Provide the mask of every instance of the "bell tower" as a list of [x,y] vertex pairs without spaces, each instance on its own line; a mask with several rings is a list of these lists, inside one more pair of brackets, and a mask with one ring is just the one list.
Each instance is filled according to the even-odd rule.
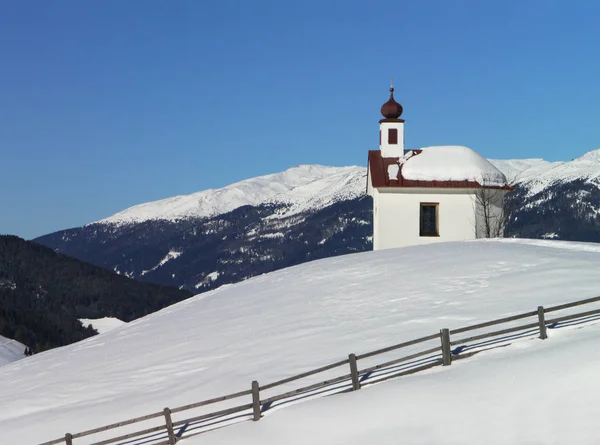
[[379,121],[380,125],[380,148],[382,157],[402,157],[404,154],[404,119],[399,119],[404,109],[401,105],[394,100],[394,89],[392,85],[390,88],[390,98],[381,108],[381,113],[384,118]]

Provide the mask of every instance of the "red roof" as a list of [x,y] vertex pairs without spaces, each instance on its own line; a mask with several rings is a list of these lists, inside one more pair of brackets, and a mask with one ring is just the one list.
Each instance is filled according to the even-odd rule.
[[[382,157],[380,150],[370,150],[368,155],[369,177],[373,188],[392,187],[417,187],[440,188],[492,188],[496,189],[513,190],[507,185],[502,187],[494,186],[483,186],[475,181],[431,181],[413,180],[405,179],[402,174],[402,168],[403,164],[399,164],[399,157]],[[399,168],[397,178],[389,178],[388,169],[389,165],[397,165]],[[418,155],[423,150],[413,150],[414,155]]]

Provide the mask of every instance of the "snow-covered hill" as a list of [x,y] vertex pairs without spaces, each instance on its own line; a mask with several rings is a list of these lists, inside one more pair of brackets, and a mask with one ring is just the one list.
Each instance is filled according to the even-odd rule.
[[0,366],[8,364],[25,357],[24,353],[26,346],[19,342],[15,340],[0,336]]
[[[0,368],[0,422],[0,445],[34,444],[112,422],[249,388],[254,379],[263,384],[344,358],[351,352],[360,353],[436,332],[442,327],[452,328],[550,305],[599,295],[600,289],[600,245],[551,241],[505,240],[449,243],[356,254],[316,261],[267,274],[202,294],[96,337],[46,352]],[[399,425],[405,438],[423,437],[411,443],[465,443],[470,428],[453,428],[454,437],[434,440],[439,414],[429,417],[414,407],[419,391],[397,387],[388,394],[384,383],[380,389],[364,389],[355,401],[375,390],[377,400],[394,414],[414,409],[413,417],[394,416],[397,423],[367,421],[372,434],[388,431],[387,443],[396,443]],[[515,372],[498,379],[491,369],[469,371],[470,359],[450,368],[436,371],[438,380],[426,376],[415,377],[426,401],[431,404],[451,394],[451,381],[474,383],[502,381],[504,390],[513,392],[516,406],[521,406],[518,394],[523,385],[517,384],[520,370],[530,362],[508,362],[524,356],[520,344],[506,348],[499,372]],[[254,437],[247,427],[233,440],[226,428],[200,437],[196,443],[281,443],[279,417],[286,409],[269,414]],[[577,359],[561,364],[561,373],[577,372],[578,366],[597,349],[588,337],[579,349]],[[360,428],[360,423],[340,418],[341,411],[330,411],[323,401],[316,412],[331,419],[332,425]],[[545,409],[539,415],[523,414],[535,425],[534,432],[554,425],[551,410]],[[590,380],[588,373],[578,373],[590,394],[597,393],[596,377],[599,367],[597,360]],[[500,429],[494,418],[477,417],[477,431]],[[453,404],[451,419],[470,420],[458,414],[472,412],[465,406]],[[326,443],[364,443],[365,434],[347,440],[327,440]],[[525,344],[534,351],[542,341],[527,340]],[[586,428],[585,433],[596,432],[595,418]],[[546,376],[536,384],[559,381]],[[586,411],[596,415],[595,407],[585,406]],[[569,337],[568,329],[555,335]],[[416,418],[420,429],[410,429]],[[472,407],[484,409],[481,400]],[[518,422],[501,428],[518,428]],[[546,403],[537,396],[533,404]],[[279,431],[273,436],[268,435],[271,428]],[[479,388],[481,394],[487,393],[487,386]],[[519,422],[506,416],[499,419]],[[525,374],[528,383],[532,374]],[[576,406],[576,397],[569,402]]]

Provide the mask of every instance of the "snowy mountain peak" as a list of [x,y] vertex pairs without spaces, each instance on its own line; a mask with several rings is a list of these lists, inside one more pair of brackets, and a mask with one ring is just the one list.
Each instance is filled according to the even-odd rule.
[[[131,223],[137,223],[149,220],[164,220],[173,221],[181,219],[210,217],[231,211],[244,205],[283,204],[287,206],[285,211],[276,213],[275,217],[284,217],[310,210],[322,208],[339,201],[359,197],[365,194],[367,168],[362,166],[334,167],[319,165],[299,165],[279,173],[256,177],[238,182],[219,189],[210,189],[187,195],[182,195],[153,202],[136,205],[98,222],[121,225]],[[557,182],[565,182],[580,179],[600,184],[600,150],[593,150],[571,161],[550,162],[540,159],[489,160],[492,164],[502,172],[511,183],[528,183],[530,196]]]
[[147,220],[173,220],[197,217],[208,217],[228,212],[245,205],[257,205],[271,203],[285,204],[289,206],[287,212],[281,216],[286,216],[307,210],[326,206],[343,199],[352,199],[364,193],[366,172],[366,168],[357,166],[345,167],[331,167],[319,165],[300,165],[278,173],[257,177],[238,182],[219,189],[210,189],[187,195],[183,195],[134,206],[98,222],[120,224],[135,223]]
[[491,162],[498,168],[503,171],[509,180],[518,183],[528,183],[528,196],[532,196],[547,187],[555,183],[568,182],[581,179],[595,184],[600,185],[600,150],[594,150],[570,161],[563,161],[549,162],[542,159],[502,160],[492,160]]
[[598,166],[600,165],[600,149],[596,149],[586,153],[580,157],[573,160],[573,162],[588,163]]

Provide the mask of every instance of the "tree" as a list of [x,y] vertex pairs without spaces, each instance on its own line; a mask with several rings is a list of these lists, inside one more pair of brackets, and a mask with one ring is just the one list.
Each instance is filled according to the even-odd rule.
[[[483,187],[477,189],[474,195],[475,225],[477,238],[496,238],[503,237],[506,223],[510,213],[510,200],[506,199],[506,194],[510,193],[511,189],[495,186],[493,179],[490,175],[484,175],[482,183]],[[513,186],[516,180],[514,179],[507,181],[507,185]]]

